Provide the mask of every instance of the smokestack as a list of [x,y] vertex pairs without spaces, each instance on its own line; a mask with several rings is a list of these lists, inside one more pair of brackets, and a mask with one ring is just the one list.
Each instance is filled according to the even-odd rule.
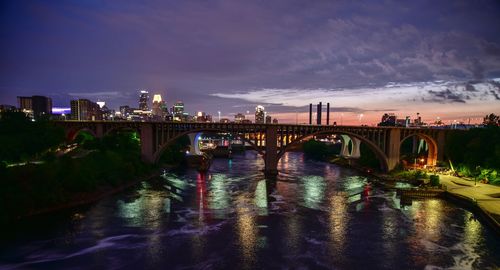
[[330,103],[327,103],[327,110],[326,121],[326,125],[329,125],[330,119]]
[[321,125],[322,108],[322,104],[320,101],[319,104],[317,106],[317,125]]
[[312,109],[313,111],[312,106],[312,102],[309,107],[309,125],[312,125]]

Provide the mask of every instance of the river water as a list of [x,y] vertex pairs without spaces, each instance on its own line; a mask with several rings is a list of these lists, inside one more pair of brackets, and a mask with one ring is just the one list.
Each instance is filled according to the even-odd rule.
[[9,229],[9,235],[0,242],[0,269],[442,269],[497,269],[500,265],[500,239],[487,227],[479,222],[472,213],[452,203],[439,199],[414,200],[411,205],[402,205],[393,191],[384,191],[369,178],[353,170],[330,164],[305,159],[302,153],[287,153],[279,163],[280,174],[276,182],[265,180],[262,171],[264,162],[252,150],[231,159],[215,159],[209,174],[202,174],[190,169],[167,173],[161,178],[142,183],[136,187],[83,208],[37,218]]

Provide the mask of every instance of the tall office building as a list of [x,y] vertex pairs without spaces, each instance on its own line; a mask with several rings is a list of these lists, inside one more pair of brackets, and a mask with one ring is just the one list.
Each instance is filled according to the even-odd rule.
[[17,98],[18,104],[18,108],[22,111],[32,111],[33,107],[32,106],[32,97],[26,97],[18,96]]
[[185,120],[184,117],[185,116],[184,111],[184,104],[182,101],[178,101],[173,105],[172,110],[173,120],[176,121],[181,121]]
[[43,96],[39,96],[25,97],[18,96],[18,105],[20,110],[24,112],[28,115],[36,119],[43,116],[50,116],[52,113],[52,99],[48,97]]
[[265,121],[265,110],[263,106],[259,105],[256,107],[255,116],[255,123],[258,124],[263,124]]
[[148,103],[149,101],[149,92],[145,90],[141,90],[140,92],[139,101],[139,109],[143,111],[148,111],[149,109]]
[[160,94],[155,94],[153,97],[152,113],[154,117],[158,118],[163,120],[166,114],[165,113],[166,103],[162,98]]
[[84,120],[89,121],[102,120],[102,112],[99,105],[87,99],[80,99],[76,100],[71,100],[70,105],[71,103],[71,120]]

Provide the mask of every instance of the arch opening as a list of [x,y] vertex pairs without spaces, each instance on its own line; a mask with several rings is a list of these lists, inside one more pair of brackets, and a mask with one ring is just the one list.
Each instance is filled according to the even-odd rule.
[[96,133],[92,130],[87,128],[76,128],[74,129],[70,129],[68,133],[67,131],[66,138],[67,142],[69,143],[76,142],[78,143],[77,139],[81,141],[85,140],[89,140],[97,138],[97,137]]
[[435,166],[437,162],[437,143],[433,138],[423,134],[413,134],[403,138],[400,142],[400,155],[399,160],[403,167],[408,168],[426,168],[430,166]]
[[[196,147],[201,152],[203,148],[199,144],[195,146],[191,145],[191,142],[198,143],[203,141],[203,134],[220,134],[229,135],[233,137],[231,138],[236,138],[247,144],[252,148],[258,152],[262,156],[264,156],[264,152],[261,146],[257,145],[249,139],[244,136],[244,134],[234,133],[222,130],[214,129],[201,129],[197,130],[192,130],[179,134],[160,145],[158,149],[154,155],[154,159],[155,163],[161,162],[161,158],[165,151],[170,151],[169,148],[173,145],[179,144],[179,139],[183,140],[182,144],[187,147],[181,149],[185,152],[193,150],[193,152],[196,152]],[[191,136],[193,140],[188,139],[191,133]],[[186,139],[180,139],[184,137]]]
[[[378,161],[378,166],[381,171],[388,171],[388,165],[387,158],[384,152],[377,146],[373,143],[367,139],[363,137],[353,133],[345,131],[323,131],[303,136],[298,138],[294,141],[283,148],[278,155],[278,162],[284,154],[298,144],[311,139],[317,136],[326,135],[342,135],[339,137],[346,136],[341,139],[345,143],[348,137],[351,142],[352,146],[348,149],[350,154],[356,152],[356,148],[359,147],[357,159],[363,157],[363,153],[359,154],[364,148],[364,152],[371,151],[374,155]],[[358,142],[356,146],[356,141]]]

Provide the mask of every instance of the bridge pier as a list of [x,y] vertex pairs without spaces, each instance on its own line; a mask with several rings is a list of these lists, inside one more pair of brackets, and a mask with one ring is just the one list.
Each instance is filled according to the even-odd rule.
[[140,129],[141,151],[141,158],[145,163],[152,164],[156,161],[154,159],[154,155],[153,134],[153,128],[152,124],[144,123],[145,124],[141,124]]
[[[354,158],[360,158],[361,153],[360,152],[360,146],[361,142],[362,141],[357,138],[351,137],[347,135],[341,135],[342,139],[342,144],[341,149],[340,156],[347,158],[347,157]],[[353,143],[352,144],[352,149],[350,152],[349,147],[349,142]]]
[[390,171],[392,170],[398,165],[400,156],[400,147],[401,133],[400,129],[390,129],[386,147],[387,163],[387,170]]
[[355,138],[351,138],[351,140],[353,144],[353,146],[350,157],[353,158],[360,158],[361,155],[360,150],[361,141],[359,139]]
[[265,141],[265,153],[264,157],[265,165],[264,174],[268,177],[276,177],[278,174],[277,165],[278,161],[277,134],[277,130],[276,126],[266,126]]
[[104,135],[104,128],[102,123],[100,123],[96,125],[95,130],[95,134],[97,138],[102,138]]
[[188,136],[190,140],[190,149],[189,151],[191,155],[202,155],[201,151],[200,151],[198,142],[200,133],[189,133]]

